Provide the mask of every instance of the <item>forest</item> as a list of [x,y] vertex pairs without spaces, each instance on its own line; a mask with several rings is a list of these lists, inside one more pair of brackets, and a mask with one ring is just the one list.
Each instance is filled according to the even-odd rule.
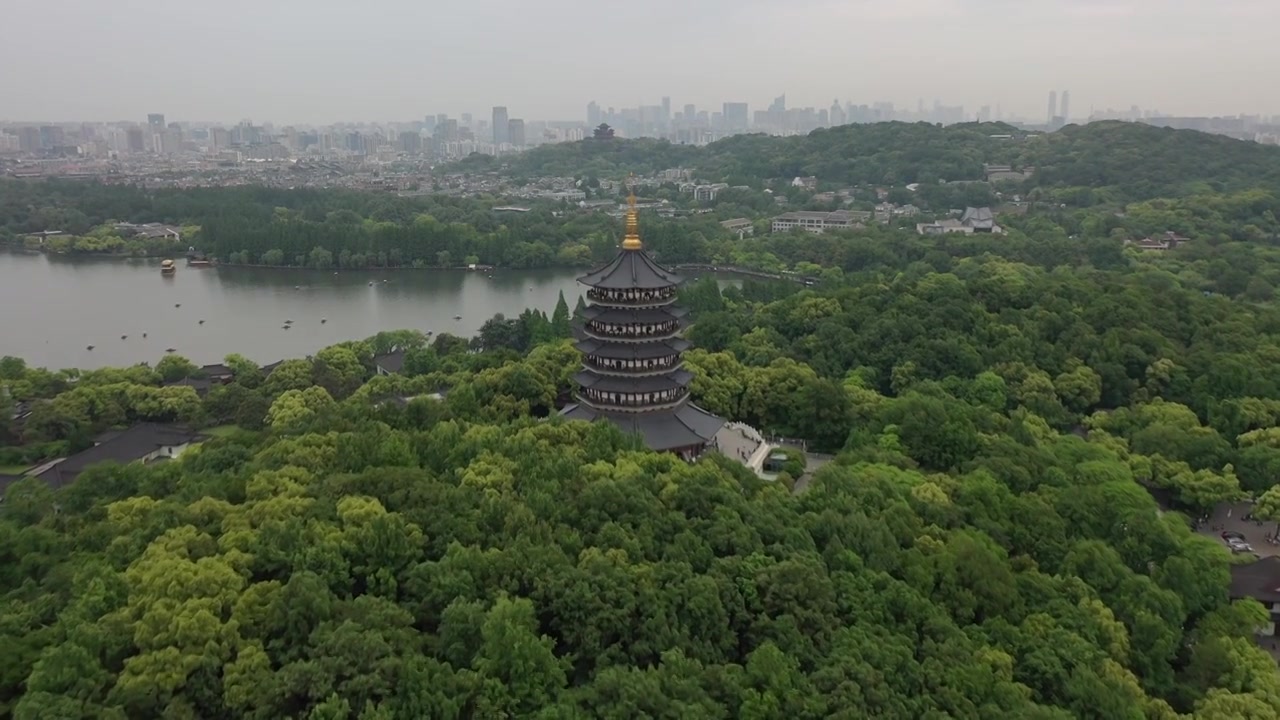
[[[579,363],[567,336],[574,308],[493,318],[471,339],[396,331],[333,346],[265,370],[236,355],[224,360],[234,379],[204,394],[171,383],[203,371],[175,354],[150,365],[80,372],[29,367],[18,358],[0,359],[0,403],[29,405],[26,421],[0,426],[8,466],[84,447],[97,432],[148,420],[203,427],[210,439],[170,463],[95,466],[57,490],[32,477],[11,482],[0,513],[0,715],[34,718],[971,718],[1265,720],[1280,716],[1280,671],[1252,635],[1269,617],[1261,603],[1227,599],[1232,554],[1190,523],[1218,502],[1256,495],[1259,518],[1280,521],[1280,386],[1271,367],[1280,355],[1280,310],[1255,286],[1278,279],[1272,248],[1224,220],[1221,238],[1153,259],[1110,247],[1025,239],[1001,255],[962,240],[898,247],[893,237],[811,238],[807,257],[822,270],[818,284],[695,282],[681,293],[692,314],[694,397],[704,408],[838,455],[797,492],[795,471],[768,482],[713,452],[692,465],[647,451],[609,425],[561,422],[553,413]],[[395,347],[407,348],[402,373],[376,375],[373,358]],[[1151,493],[1172,497],[1163,512]]]
[[[1126,201],[1255,188],[1280,191],[1280,148],[1231,139],[1223,136],[1116,121],[1067,126],[1059,132],[1029,134],[1003,123],[966,123],[947,126],[898,122],[845,125],[787,138],[756,134],[736,135],[702,147],[682,146],[651,139],[594,141],[545,145],[515,157],[503,170],[517,177],[548,175],[618,178],[676,167],[689,167],[708,179],[758,186],[767,179],[812,176],[831,184],[900,186],[906,184],[985,180],[984,164],[1038,169],[1027,183],[1015,183],[1021,190],[1087,187]],[[471,160],[476,168],[493,168],[495,163]]]
[[[1008,234],[997,238],[947,238],[963,254],[989,252],[1011,260],[1049,267],[1056,263],[1117,263],[1124,241],[1172,232],[1198,241],[1196,260],[1224,261],[1248,283],[1268,262],[1233,263],[1239,256],[1268,251],[1280,235],[1280,149],[1189,131],[1175,131],[1133,123],[1103,122],[1043,135],[1017,135],[1006,125],[875,124],[843,126],[796,137],[735,136],[698,149],[649,140],[591,140],[540,147],[514,157],[508,165],[475,158],[453,170],[519,178],[563,175],[578,178],[593,198],[602,196],[598,180],[684,165],[706,181],[723,180],[736,186],[703,203],[669,182],[641,189],[646,200],[667,202],[675,217],[642,213],[648,247],[663,262],[727,265],[766,271],[812,273],[812,264],[852,273],[874,267],[883,248],[892,248],[897,262],[938,250],[936,240],[918,238],[914,217],[822,237],[768,233],[768,218],[787,209],[833,210],[845,206],[789,184],[792,176],[816,175],[821,192],[849,191],[847,206],[867,211],[880,201],[918,208],[922,218],[946,217],[956,208],[992,206]],[[332,269],[457,267],[474,263],[517,268],[588,266],[608,259],[616,247],[620,224],[607,214],[548,200],[532,201],[524,214],[493,211],[507,202],[497,197],[401,196],[368,192],[240,187],[164,190],[68,181],[24,182],[0,179],[0,244],[55,253],[149,255],[184,251],[188,243],[223,263]],[[113,221],[160,222],[191,227],[179,249],[116,237],[106,224]],[[985,163],[1036,169],[1026,181],[984,182]],[[720,226],[722,219],[754,219],[756,236],[741,238]],[[1203,278],[1204,289],[1239,296],[1235,281],[1217,289],[1215,277]],[[71,235],[39,242],[23,235],[53,229]]]

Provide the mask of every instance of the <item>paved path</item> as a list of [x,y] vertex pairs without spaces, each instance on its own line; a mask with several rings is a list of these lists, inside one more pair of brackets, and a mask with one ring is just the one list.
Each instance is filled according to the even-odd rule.
[[1259,557],[1266,557],[1280,555],[1280,545],[1274,545],[1267,540],[1266,536],[1275,532],[1277,524],[1269,522],[1248,521],[1244,519],[1251,509],[1251,503],[1247,502],[1222,503],[1217,507],[1207,523],[1200,526],[1197,533],[1212,538],[1225,545],[1221,538],[1221,531],[1232,531],[1241,533]]
[[814,475],[819,469],[833,460],[835,456],[826,454],[810,453],[806,452],[806,468],[804,474],[796,480],[793,489],[793,494],[799,494],[805,491],[808,487]]
[[753,471],[759,473],[770,448],[769,444],[764,442],[757,432],[737,423],[726,423],[717,433],[714,439],[714,446],[723,454],[742,463]]

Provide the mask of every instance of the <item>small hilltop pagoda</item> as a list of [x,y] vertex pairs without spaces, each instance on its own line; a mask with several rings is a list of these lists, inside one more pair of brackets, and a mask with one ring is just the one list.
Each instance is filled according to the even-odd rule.
[[610,263],[577,279],[589,288],[582,321],[575,325],[576,347],[583,355],[583,367],[574,379],[579,388],[575,403],[564,408],[560,414],[568,419],[613,422],[625,432],[638,434],[651,450],[675,452],[688,460],[699,455],[726,422],[690,403],[689,385],[693,375],[682,366],[682,352],[690,346],[683,336],[685,309],[674,305],[682,278],[657,264],[644,250],[638,229],[635,192],[629,194],[624,237],[619,254]]

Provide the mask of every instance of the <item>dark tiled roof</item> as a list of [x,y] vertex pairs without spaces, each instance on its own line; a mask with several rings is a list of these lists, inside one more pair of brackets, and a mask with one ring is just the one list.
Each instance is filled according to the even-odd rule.
[[10,485],[21,480],[27,476],[21,475],[0,474],[0,500],[2,500]]
[[405,354],[405,350],[394,350],[394,351],[373,357],[375,366],[387,373],[398,373],[403,369]]
[[688,349],[692,344],[682,338],[674,338],[658,342],[644,343],[611,343],[589,338],[580,341],[575,344],[575,349],[585,354],[594,355],[605,358],[625,360],[632,359],[650,359],[669,356]]
[[623,250],[609,263],[598,269],[578,278],[579,282],[591,287],[610,289],[658,289],[676,286],[683,282],[683,278],[663,268],[655,262],[642,250]]
[[961,223],[968,226],[978,228],[992,228],[994,225],[994,216],[990,208],[978,208],[968,207],[965,211],[961,219]]
[[1271,603],[1280,602],[1280,557],[1271,556],[1246,565],[1231,565],[1230,597],[1235,598],[1251,598],[1263,603]]
[[69,484],[85,469],[91,465],[103,462],[127,463],[141,459],[163,447],[183,445],[202,440],[203,436],[189,429],[176,426],[151,423],[142,423],[104,440],[100,444],[69,457],[36,475],[56,488]]
[[212,387],[214,381],[208,378],[186,378],[179,380],[164,383],[164,387],[191,387],[196,391],[197,395],[202,396],[206,395]]
[[638,323],[659,323],[687,315],[687,309],[677,306],[653,308],[635,309],[616,308],[598,305],[591,305],[582,313],[585,319],[617,324]]
[[215,378],[220,377],[232,376],[234,374],[231,368],[221,363],[206,365],[200,368],[200,372],[206,376]]
[[575,382],[582,387],[605,392],[640,393],[679,389],[687,386],[693,378],[692,373],[686,370],[678,370],[664,375],[629,377],[609,375],[600,375],[587,371],[578,372],[574,378]]
[[623,432],[639,434],[650,449],[664,451],[704,445],[712,439],[724,424],[724,420],[705,411],[690,403],[684,403],[672,410],[632,413],[602,413],[582,404],[568,405],[560,412],[565,419],[590,421],[605,420],[618,425]]

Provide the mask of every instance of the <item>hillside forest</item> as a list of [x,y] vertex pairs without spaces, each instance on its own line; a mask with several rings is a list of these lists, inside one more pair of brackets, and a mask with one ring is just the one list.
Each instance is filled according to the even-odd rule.
[[[559,419],[581,359],[568,336],[580,306],[494,316],[473,339],[395,329],[264,368],[235,354],[224,359],[230,378],[198,392],[208,372],[175,353],[139,366],[90,370],[32,367],[16,356],[0,359],[0,715],[18,720],[577,718],[1271,720],[1280,716],[1280,669],[1257,631],[1271,621],[1268,607],[1230,591],[1231,571],[1256,559],[1230,550],[1198,521],[1223,502],[1253,499],[1256,519],[1280,524],[1280,339],[1277,150],[1200,134],[1100,122],[1044,136],[1002,138],[1004,126],[853,125],[795,138],[735,137],[701,149],[615,139],[536,149],[504,165],[473,158],[454,171],[506,178],[566,175],[591,183],[680,165],[743,187],[695,210],[675,186],[645,188],[690,213],[640,219],[646,247],[665,263],[706,262],[804,274],[813,284],[748,280],[723,290],[712,279],[684,286],[694,401],[718,415],[806,443],[776,477],[762,477],[714,451],[691,463],[648,451],[612,426]],[[564,203],[533,203],[528,214],[493,213],[497,198],[238,188],[161,191],[89,183],[0,181],[0,240],[26,248],[28,234],[52,228],[109,243],[112,220],[190,225],[192,241],[224,262],[321,267],[592,264],[616,253],[620,222]],[[818,193],[850,185],[854,207],[886,196],[941,214],[957,200],[999,207],[1006,235],[920,236],[907,220],[846,233],[728,235],[717,220],[746,216],[763,223],[782,206],[833,209],[809,190],[772,184],[791,175],[819,175]],[[173,461],[92,466],[64,485],[36,478],[38,465],[92,447],[96,437],[140,423],[181,424],[205,438]],[[981,183],[984,162],[1037,169],[1018,184]],[[1187,239],[1169,251],[1143,251],[1123,241],[1171,232]],[[378,373],[376,359],[403,349],[400,372]]]
[[[15,357],[0,361],[5,399],[33,404],[23,428],[5,427],[10,451],[70,452],[100,431],[148,420],[207,428],[207,441],[170,463],[95,466],[57,490],[32,477],[10,483],[0,516],[1,713],[20,718],[637,718],[1126,718],[1262,720],[1280,715],[1280,671],[1252,635],[1269,614],[1256,600],[1231,600],[1226,586],[1235,557],[1190,522],[1220,501],[1255,495],[1259,515],[1280,521],[1280,386],[1268,368],[1280,349],[1280,313],[1272,306],[1199,291],[1162,266],[1121,257],[1113,269],[1062,263],[1050,269],[949,245],[904,263],[886,253],[878,267],[804,287],[794,283],[692,284],[682,294],[693,315],[695,399],[707,409],[838,455],[801,486],[803,455],[772,481],[712,452],[692,465],[647,451],[609,425],[568,423],[552,417],[579,360],[565,338],[573,309],[493,318],[472,340],[399,331],[334,346],[269,369],[228,356],[235,379],[200,398],[192,388],[163,385],[201,372],[174,354],[153,365],[79,372],[31,368]],[[408,348],[402,373],[376,376],[372,358],[394,347]]]
[[[1043,135],[1022,135],[1000,124],[949,126],[896,123],[842,126],[797,137],[735,136],[704,147],[676,146],[652,140],[587,141],[539,147],[503,163],[476,157],[445,170],[439,194],[408,196],[340,190],[281,190],[254,186],[163,191],[95,183],[0,181],[0,244],[60,254],[175,255],[193,246],[224,263],[328,269],[457,267],[474,263],[508,267],[589,266],[612,256],[621,226],[611,214],[561,201],[528,199],[526,213],[494,212],[510,199],[461,190],[480,178],[512,185],[555,177],[573,178],[589,199],[616,199],[618,179],[683,166],[701,181],[731,183],[710,202],[696,202],[674,182],[649,182],[639,190],[647,203],[668,203],[672,217],[642,212],[647,248],[667,264],[702,263],[781,273],[855,273],[918,260],[937,250],[938,241],[920,237],[914,224],[921,219],[944,218],[967,206],[994,208],[1006,235],[947,238],[963,256],[989,253],[1038,267],[1086,263],[1105,270],[1123,267],[1124,242],[1172,233],[1198,242],[1165,253],[1182,281],[1201,290],[1237,297],[1269,298],[1276,283],[1273,241],[1280,236],[1280,149],[1189,131],[1176,131],[1139,124],[1103,122]],[[787,210],[869,210],[884,202],[917,209],[919,214],[827,236],[769,232],[769,218]],[[179,243],[143,242],[117,236],[113,221],[162,222],[191,229]],[[987,181],[983,168],[996,163],[1030,172],[1024,181]],[[736,217],[755,221],[755,236],[740,238],[719,223]],[[814,189],[792,186],[792,176],[816,176]],[[66,237],[42,241],[27,234],[60,229]]]

